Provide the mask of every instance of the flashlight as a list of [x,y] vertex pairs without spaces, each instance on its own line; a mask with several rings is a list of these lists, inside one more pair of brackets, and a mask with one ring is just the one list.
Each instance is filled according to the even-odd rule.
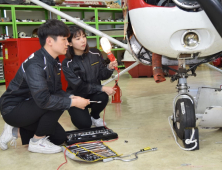
[[[100,45],[101,43],[102,49],[103,49],[106,54],[107,52],[107,56],[111,62],[115,61],[116,59],[114,55],[112,54],[111,49],[112,48],[110,43],[108,39],[106,37],[102,37],[100,40]],[[117,66],[116,68],[115,66],[115,70],[118,70]]]

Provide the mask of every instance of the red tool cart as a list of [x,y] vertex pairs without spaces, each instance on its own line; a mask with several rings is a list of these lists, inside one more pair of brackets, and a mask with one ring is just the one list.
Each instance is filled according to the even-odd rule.
[[[23,61],[27,58],[33,53],[41,48],[41,46],[38,38],[21,38],[17,39],[8,39],[0,42],[3,44],[3,55],[4,71],[6,88],[7,88],[10,82],[14,77],[16,73]],[[68,85],[66,81],[63,73],[61,74],[62,86],[63,90],[66,90],[67,85]],[[61,63],[65,56],[59,56]]]

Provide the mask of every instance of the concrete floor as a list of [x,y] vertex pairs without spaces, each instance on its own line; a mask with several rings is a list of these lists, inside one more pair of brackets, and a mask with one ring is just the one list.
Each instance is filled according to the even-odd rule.
[[[124,74],[119,81],[119,86],[121,87],[123,96],[122,97],[123,102],[120,104],[107,104],[105,120],[109,127],[119,134],[119,140],[106,144],[120,154],[129,154],[146,147],[157,147],[158,151],[140,154],[138,160],[131,162],[122,162],[117,160],[106,163],[101,162],[93,163],[81,163],[68,159],[68,163],[62,166],[61,170],[69,170],[74,169],[82,170],[88,168],[92,170],[100,170],[104,169],[109,170],[119,169],[124,170],[138,170],[142,169],[157,170],[173,170],[180,169],[184,170],[188,169],[215,170],[222,170],[222,130],[209,130],[199,129],[200,137],[200,150],[194,151],[183,151],[176,145],[170,128],[168,122],[168,116],[172,115],[172,102],[176,94],[175,87],[177,83],[170,83],[169,77],[165,83],[156,84],[152,78],[129,78],[129,74]],[[64,157],[62,153],[48,155],[44,154],[32,153],[27,150],[27,146],[21,146],[21,140],[17,139],[17,148],[10,147],[5,151],[0,150],[0,170],[15,170],[19,169],[26,170],[56,170],[60,164],[64,162]],[[188,81],[188,85],[195,89],[201,86],[219,87],[222,83],[222,75],[218,72],[211,70],[205,66],[202,66],[197,69],[197,78],[189,77]],[[70,120],[67,110],[59,120],[65,130],[71,130],[75,129]],[[3,128],[4,122],[0,117],[0,132]],[[4,93],[5,87],[3,84],[0,88],[0,93]],[[108,85],[113,86],[113,82]],[[124,143],[126,139],[129,143]]]

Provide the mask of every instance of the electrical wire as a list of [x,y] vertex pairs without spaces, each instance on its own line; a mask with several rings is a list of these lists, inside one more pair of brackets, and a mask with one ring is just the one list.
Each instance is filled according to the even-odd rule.
[[117,70],[118,76],[117,80],[114,86],[113,85],[113,89],[117,84],[119,80],[120,74],[119,76],[120,70],[120,69]]
[[[117,70],[118,76],[117,80],[114,86],[113,85],[113,90],[117,84],[119,80],[120,75],[119,77],[120,69]],[[104,110],[103,119],[103,125],[106,129],[110,129],[107,127],[106,128],[105,121],[105,111],[106,107]]]

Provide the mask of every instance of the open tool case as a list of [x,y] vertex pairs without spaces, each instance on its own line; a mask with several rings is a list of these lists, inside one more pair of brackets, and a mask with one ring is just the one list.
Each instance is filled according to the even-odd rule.
[[70,158],[71,159],[78,161],[90,162],[94,162],[109,158],[118,157],[119,157],[119,155],[102,142],[90,142],[88,143],[78,144],[71,146],[63,146],[63,152],[65,152],[66,156]]
[[110,129],[106,129],[105,127],[95,127],[97,128],[81,129],[82,130],[67,131],[66,133],[68,137],[67,142],[66,140],[67,145],[70,145],[75,143],[91,141],[100,140],[107,140],[114,139],[118,138],[118,134],[114,132]]

